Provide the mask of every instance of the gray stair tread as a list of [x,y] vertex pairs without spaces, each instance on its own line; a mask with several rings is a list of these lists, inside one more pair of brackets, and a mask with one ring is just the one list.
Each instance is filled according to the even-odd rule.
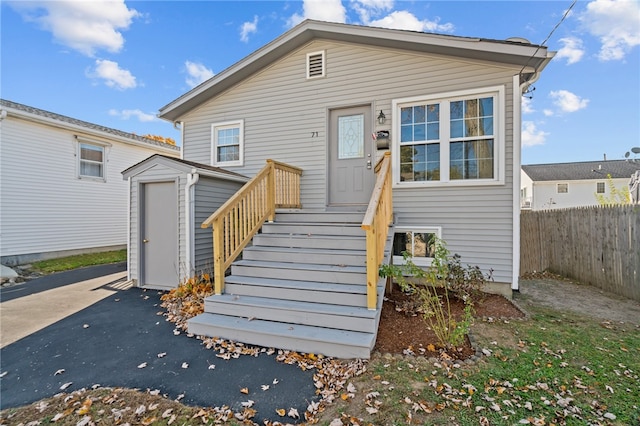
[[370,348],[376,336],[375,333],[370,333],[340,330],[313,326],[301,325],[292,325],[292,324],[261,320],[251,320],[224,315],[205,313],[197,316],[189,320],[189,324],[197,323],[206,326],[231,329],[237,331],[241,330],[266,335],[278,336],[302,340],[318,341],[357,347]]
[[375,310],[369,310],[365,307],[348,306],[319,303],[284,300],[250,296],[238,296],[231,294],[218,295],[210,296],[205,299],[206,302],[218,302],[228,304],[234,304],[246,306],[266,307],[274,309],[294,311],[299,311],[311,313],[317,313],[356,317],[374,319],[377,314]]
[[249,266],[263,268],[298,270],[311,270],[313,271],[351,273],[366,274],[366,266],[351,266],[315,264],[310,264],[295,262],[276,262],[253,260],[239,260],[241,261],[234,262],[233,265],[242,266]]
[[225,278],[225,283],[230,284],[249,285],[269,287],[278,287],[290,289],[310,290],[341,293],[366,294],[366,284],[364,281],[362,285],[352,284],[344,284],[293,280],[266,278],[236,275],[232,275]]
[[294,251],[297,253],[320,254],[339,255],[366,255],[366,250],[341,249],[339,248],[334,249],[320,248],[296,248],[273,246],[269,246],[256,245],[245,248],[245,251],[251,250],[252,251],[258,250],[262,251],[281,252],[289,252]]
[[344,235],[310,234],[292,234],[287,232],[279,233],[273,232],[265,233],[257,234],[256,237],[262,236],[269,237],[285,239],[293,239],[306,240],[311,238],[318,239],[325,239],[333,241],[344,240],[348,241],[357,240],[366,241],[365,235]]

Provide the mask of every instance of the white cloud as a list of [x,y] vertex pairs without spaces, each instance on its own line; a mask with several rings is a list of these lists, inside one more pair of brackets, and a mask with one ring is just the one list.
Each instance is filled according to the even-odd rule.
[[523,97],[522,100],[521,109],[523,114],[529,114],[535,112],[535,110],[532,105],[533,103],[532,99],[531,99],[527,97]]
[[114,109],[109,110],[109,115],[119,117],[124,120],[128,120],[133,117],[137,118],[141,122],[146,122],[157,121],[158,119],[155,114],[151,114],[143,112],[139,109],[127,109],[119,111]]
[[290,26],[294,26],[306,19],[312,19],[321,21],[342,23],[346,23],[346,9],[342,4],[341,0],[303,0],[303,15],[295,14],[290,17],[288,22]]
[[246,42],[250,41],[249,40],[249,35],[257,32],[258,16],[254,16],[254,20],[251,22],[246,22],[242,24],[241,29],[241,41]]
[[589,102],[589,99],[584,99],[578,96],[573,93],[566,90],[559,90],[557,91],[551,91],[549,96],[553,99],[553,103],[559,108],[561,112],[571,113],[586,108]]
[[439,17],[432,21],[428,20],[420,20],[413,14],[407,11],[395,11],[381,19],[372,21],[368,25],[394,29],[408,30],[424,32],[453,32],[455,27],[452,23],[439,24]]
[[125,43],[121,31],[128,29],[134,18],[141,16],[135,9],[129,9],[122,0],[116,1],[32,1],[12,2],[11,5],[20,12],[25,20],[38,23],[44,30],[50,31],[57,42],[80,52],[88,56],[93,56],[97,50],[103,49],[113,53],[119,52]]
[[359,16],[362,23],[368,25],[372,18],[372,16],[377,16],[392,9],[394,4],[394,0],[351,0],[350,6],[354,9]]
[[592,35],[599,37],[602,44],[598,57],[601,61],[621,60],[635,47],[640,45],[640,2],[627,0],[595,0],[588,4],[585,12],[578,18]]
[[209,79],[215,75],[213,71],[209,69],[202,64],[189,61],[186,61],[185,64],[187,74],[186,83],[192,88],[196,86]]
[[95,61],[95,67],[92,71],[88,72],[88,77],[103,79],[105,84],[109,87],[115,88],[120,90],[131,89],[137,87],[136,77],[133,76],[130,71],[120,68],[117,62],[106,60],[101,60],[99,59]]
[[544,109],[543,112],[544,115],[548,117],[553,116],[554,114],[554,112],[550,109]]
[[583,43],[581,39],[574,37],[566,37],[559,40],[563,45],[563,47],[559,49],[554,59],[557,60],[564,58],[567,60],[567,64],[570,65],[579,62],[582,58],[585,52],[583,47]]
[[522,125],[521,140],[523,147],[527,147],[546,144],[546,137],[550,134],[537,128],[535,123],[530,121],[523,121]]

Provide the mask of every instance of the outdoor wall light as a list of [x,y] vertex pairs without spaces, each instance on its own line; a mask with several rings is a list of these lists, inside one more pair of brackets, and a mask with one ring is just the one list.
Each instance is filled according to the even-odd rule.
[[386,117],[382,110],[380,110],[380,112],[377,118],[379,124],[382,125],[385,123],[386,119]]

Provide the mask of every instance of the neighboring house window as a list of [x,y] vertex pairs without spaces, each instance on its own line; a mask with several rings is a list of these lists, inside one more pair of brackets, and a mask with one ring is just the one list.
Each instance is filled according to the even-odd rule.
[[564,193],[568,193],[568,183],[558,183],[557,186],[557,193],[559,194]]
[[307,53],[307,71],[306,75],[307,79],[316,78],[325,76],[325,51],[318,51],[320,52]]
[[80,178],[86,178],[105,179],[105,147],[100,145],[85,143],[81,141],[78,145],[79,155],[78,153],[79,165],[78,169]]
[[212,164],[218,166],[239,166],[243,165],[243,149],[244,141],[243,120],[238,121],[220,123],[212,125]]
[[604,194],[605,192],[605,182],[597,182],[597,186],[596,191],[597,194]]
[[504,181],[501,163],[504,157],[504,141],[502,140],[501,119],[504,115],[503,109],[504,87],[497,87],[477,92],[461,92],[446,94],[438,97],[414,98],[394,101],[394,111],[398,118],[395,130],[397,143],[393,146],[395,157],[399,159],[394,172],[394,181],[403,185],[420,185],[444,182],[450,183],[454,182],[467,184],[471,182],[486,183]]
[[413,263],[420,266],[429,266],[433,258],[435,251],[435,239],[440,238],[441,232],[440,228],[436,227],[410,229],[408,228],[396,227],[393,242],[393,264],[404,264],[403,252],[407,252],[410,256]]

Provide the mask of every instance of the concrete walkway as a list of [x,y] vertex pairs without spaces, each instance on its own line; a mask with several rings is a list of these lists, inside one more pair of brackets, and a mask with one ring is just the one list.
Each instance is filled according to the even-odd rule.
[[[127,285],[123,283],[127,275],[126,271],[113,274],[55,288],[41,292],[17,298],[0,303],[0,348],[10,344],[88,307],[110,295],[114,294],[117,290],[116,284],[127,289]],[[29,283],[20,285],[28,287]],[[110,290],[109,285],[114,286]]]

